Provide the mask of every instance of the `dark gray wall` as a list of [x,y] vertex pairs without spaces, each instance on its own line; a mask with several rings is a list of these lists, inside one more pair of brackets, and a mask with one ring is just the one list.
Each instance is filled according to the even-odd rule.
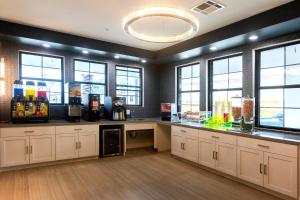
[[207,102],[206,100],[207,96],[207,69],[208,61],[215,58],[222,57],[234,54],[242,53],[243,57],[243,96],[254,96],[254,50],[260,48],[276,45],[278,44],[300,39],[300,32],[299,32],[265,41],[255,42],[242,46],[222,51],[218,51],[210,54],[205,55],[195,58],[183,60],[180,62],[173,63],[165,65],[159,66],[160,72],[160,80],[161,84],[160,91],[160,102],[175,102],[176,99],[175,94],[176,94],[175,81],[176,66],[185,65],[191,63],[200,62],[201,72],[200,88],[201,92],[200,103],[201,110],[206,110]]
[[[18,54],[19,50],[63,56],[65,64],[64,68],[65,74],[65,82],[74,80],[73,69],[73,59],[77,58],[81,59],[98,61],[107,63],[109,80],[108,89],[108,95],[115,97],[115,65],[119,64],[143,67],[144,71],[144,106],[132,106],[128,108],[134,111],[133,113],[134,117],[159,117],[159,77],[156,66],[138,63],[119,60],[115,60],[91,54],[85,55],[81,54],[81,52],[75,53],[75,52],[59,50],[50,48],[48,49],[37,46],[26,45],[13,41],[2,38],[0,38],[0,57],[5,58],[6,70],[6,75],[5,79],[6,83],[6,97],[0,97],[0,121],[4,121],[9,119],[10,107],[10,100],[12,96],[12,84],[18,77],[19,64],[18,61]],[[50,119],[64,119],[64,113],[63,106],[50,106]]]

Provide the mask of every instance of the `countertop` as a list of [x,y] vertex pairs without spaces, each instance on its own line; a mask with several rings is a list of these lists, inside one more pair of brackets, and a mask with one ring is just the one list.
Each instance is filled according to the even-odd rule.
[[81,120],[78,122],[74,122],[63,120],[50,120],[46,123],[10,123],[12,122],[4,123],[0,123],[0,128],[9,128],[24,127],[28,127],[47,126],[55,126],[74,125],[94,125],[92,124],[99,125],[103,125],[118,124],[137,123],[154,123],[158,121],[160,119],[156,118],[135,118],[133,119],[129,119],[125,121],[119,121],[105,120],[105,119],[98,121],[94,122],[84,121],[86,120]]
[[203,124],[199,123],[191,122],[176,122],[162,121],[158,118],[134,118],[136,119],[131,119],[124,121],[120,121],[102,120],[95,122],[90,122],[82,120],[79,122],[71,122],[64,120],[51,120],[47,123],[34,123],[22,124],[4,123],[0,123],[0,128],[28,127],[45,126],[53,126],[76,125],[88,125],[92,124],[101,125],[120,124],[137,123],[157,123],[161,125],[165,125],[169,126],[173,125],[191,128],[195,128],[201,130],[212,131],[227,134],[252,138],[261,139],[278,142],[290,144],[294,144],[299,145],[300,143],[300,133],[290,132],[279,131],[267,130],[262,130],[256,129],[254,132],[250,133],[241,132],[238,128],[218,129],[206,128]]

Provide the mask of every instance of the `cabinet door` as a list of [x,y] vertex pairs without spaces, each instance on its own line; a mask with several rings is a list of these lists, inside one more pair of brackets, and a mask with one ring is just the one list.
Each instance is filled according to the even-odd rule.
[[80,132],[79,135],[79,157],[97,156],[99,155],[99,132],[88,132],[84,133]]
[[51,161],[55,160],[55,135],[41,135],[39,136],[30,136],[30,163],[37,163]]
[[249,182],[262,186],[263,186],[263,151],[255,150],[242,147],[238,147],[237,152],[237,170],[238,168],[237,175],[238,177]]
[[29,164],[29,138],[28,136],[24,136],[22,137],[13,137],[1,138],[1,167],[15,166],[20,165]]
[[183,157],[183,136],[181,134],[173,133],[172,131],[171,142],[171,153],[174,155],[181,157]]
[[78,134],[76,133],[74,133],[69,134],[60,134],[56,135],[56,160],[59,160],[77,158],[78,156],[78,142]]
[[216,169],[224,173],[231,174],[229,175],[236,176],[237,172],[236,167],[237,164],[236,159],[237,156],[236,151],[236,146],[234,145],[217,142],[216,143],[216,161]]
[[298,175],[297,170],[297,160],[298,159],[285,156],[270,153],[264,152],[264,163],[265,167],[264,172],[264,187],[268,188],[295,198],[297,197],[297,179]]
[[186,136],[184,140],[183,148],[184,152],[183,158],[184,157],[186,159],[194,162],[198,162],[198,139],[197,137],[187,136]]
[[212,168],[215,168],[215,160],[213,156],[213,155],[215,148],[215,141],[211,140],[201,139],[199,139],[199,158],[198,163],[205,166]]

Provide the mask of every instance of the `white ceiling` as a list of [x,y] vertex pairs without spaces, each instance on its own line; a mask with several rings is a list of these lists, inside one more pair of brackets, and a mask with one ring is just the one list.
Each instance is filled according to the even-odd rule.
[[[153,43],[140,41],[126,34],[122,28],[123,18],[133,11],[149,7],[158,6],[165,6],[184,10],[198,18],[200,26],[198,33],[195,35],[200,35],[246,18],[267,10],[292,1],[293,0],[217,0],[226,6],[226,8],[216,13],[206,15],[194,13],[189,10],[204,0],[0,0],[0,19],[30,25],[72,34],[116,43],[149,50],[158,50],[175,44],[174,43],[162,44]],[[163,24],[162,21],[158,16],[155,21],[145,20],[144,24],[138,23],[135,26],[138,30],[155,35],[160,35],[157,29],[162,27],[165,32],[161,34],[166,35],[174,33],[174,30],[187,30],[186,25],[181,22],[172,25],[165,22],[172,22],[172,19],[166,19]],[[152,24],[158,20],[161,24]]]

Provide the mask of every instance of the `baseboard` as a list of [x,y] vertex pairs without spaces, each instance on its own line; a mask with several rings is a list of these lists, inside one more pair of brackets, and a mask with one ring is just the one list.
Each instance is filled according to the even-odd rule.
[[42,163],[30,164],[17,166],[7,167],[0,168],[0,172],[14,171],[17,170],[33,168],[40,167],[51,166],[53,165],[64,164],[77,162],[91,160],[95,160],[99,158],[98,156],[93,156],[91,157],[80,158],[72,159],[62,160],[46,162]]

